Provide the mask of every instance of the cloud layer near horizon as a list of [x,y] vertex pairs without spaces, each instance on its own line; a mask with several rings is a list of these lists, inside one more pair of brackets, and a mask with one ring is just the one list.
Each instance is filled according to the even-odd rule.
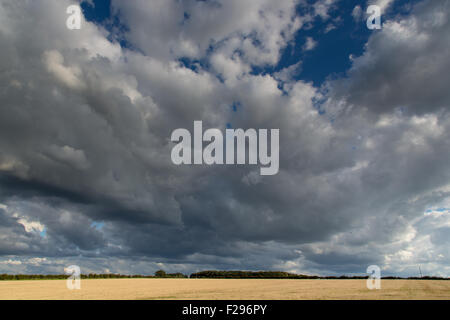
[[[450,276],[450,160],[450,97],[448,89],[450,45],[449,1],[422,1],[406,16],[396,16],[371,36],[362,55],[354,58],[347,76],[327,81],[320,87],[292,77],[289,68],[275,74],[255,74],[254,68],[278,64],[282,51],[298,31],[318,19],[325,19],[338,1],[318,1],[309,12],[299,15],[297,7],[307,5],[302,1],[146,1],[112,1],[113,10],[127,27],[127,31],[109,30],[83,19],[81,30],[72,31],[65,28],[66,8],[72,1],[0,1],[0,243],[0,272],[60,272],[69,264],[79,264],[84,272],[151,273],[162,267],[168,271],[190,272],[203,269],[280,269],[302,273],[336,274],[364,273],[368,265],[379,264],[387,274],[416,275],[418,264],[426,274]],[[170,159],[170,133],[177,128],[192,128],[193,120],[203,120],[204,127],[224,129],[228,122],[235,128],[280,128],[280,174],[260,177],[258,168],[250,166],[174,166]],[[126,39],[130,46],[124,47],[112,39]],[[189,67],[179,60],[195,61]]]

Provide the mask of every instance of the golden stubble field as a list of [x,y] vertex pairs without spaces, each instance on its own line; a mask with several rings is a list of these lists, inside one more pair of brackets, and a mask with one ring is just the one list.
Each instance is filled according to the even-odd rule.
[[126,300],[147,299],[170,300],[174,299],[239,300],[251,299],[276,300],[324,299],[450,299],[450,281],[432,280],[381,280],[381,290],[367,290],[365,280],[295,280],[245,279],[109,279],[101,280],[94,279],[90,280],[81,280],[81,290],[67,290],[66,280],[0,281],[0,299],[49,299],[73,299],[80,300],[115,299]]

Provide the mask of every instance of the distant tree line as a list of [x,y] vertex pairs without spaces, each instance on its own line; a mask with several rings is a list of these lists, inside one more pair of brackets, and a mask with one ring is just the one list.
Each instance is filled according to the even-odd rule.
[[312,275],[297,274],[280,271],[222,271],[211,270],[207,271],[203,271],[191,274],[190,278],[208,278],[231,279],[296,279],[367,279],[367,276],[351,276],[351,277],[343,275],[338,277],[334,276],[328,276],[324,277]]
[[189,277],[181,273],[167,273],[163,270],[159,270],[155,272],[155,277],[158,278],[187,278]]
[[279,271],[259,271],[255,272],[249,271],[224,271],[208,270],[191,274],[189,278],[208,278],[231,279],[244,279],[248,278],[271,279],[300,279],[308,277],[291,273]]
[[[187,278],[189,277],[181,273],[167,273],[162,270],[158,270],[154,275],[136,275],[108,274],[81,274],[80,277],[82,279],[109,279],[132,278]],[[41,275],[43,274],[0,274],[0,281],[3,280],[50,280],[67,279],[70,275],[65,274]]]
[[[369,276],[348,276],[344,275],[338,276],[323,276],[307,275],[297,274],[279,271],[225,271],[210,270],[206,271],[203,271],[191,274],[189,278],[206,278],[229,279],[367,279]],[[408,278],[394,277],[382,277],[382,279],[405,279],[428,280],[450,280],[450,278],[434,277],[427,276],[421,277],[410,277]]]
[[[191,274],[190,278],[228,279],[367,279],[369,276],[349,276],[343,275],[338,277],[336,276],[317,276],[297,274],[279,271],[225,271],[209,270]],[[187,275],[180,273],[167,273],[163,270],[157,270],[154,275],[138,275],[106,274],[81,274],[81,279],[109,279],[132,278],[188,278]],[[48,280],[67,279],[69,275],[63,274],[56,275],[28,274],[0,274],[0,280]],[[400,279],[423,280],[450,280],[450,278],[446,278],[431,276],[402,278],[398,277],[388,276],[381,279]]]
[[[8,274],[0,274],[0,280],[48,280],[67,279],[70,275],[62,274],[43,275],[41,274],[18,274],[14,275]],[[102,279],[123,278],[153,278],[156,276],[132,275],[110,274],[81,274],[80,277],[82,279]]]

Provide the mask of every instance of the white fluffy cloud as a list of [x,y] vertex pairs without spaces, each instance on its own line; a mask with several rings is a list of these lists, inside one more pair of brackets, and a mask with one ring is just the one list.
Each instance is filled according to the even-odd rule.
[[151,2],[140,0],[130,5],[122,1],[113,1],[113,6],[124,17],[124,22],[129,28],[128,36],[131,42],[147,54],[162,60],[173,59],[184,57],[199,59],[207,55],[209,50],[218,51],[230,58],[238,51],[243,60],[254,65],[269,64],[274,64],[279,60],[280,51],[302,25],[302,18],[295,15],[296,0],[284,0],[275,2],[268,0],[241,1],[237,0],[208,2],[189,0],[191,1],[160,0]]
[[394,3],[395,0],[369,0],[367,4],[368,6],[371,5],[375,5],[379,7],[380,7],[381,11],[382,14],[386,12],[390,6]]
[[304,50],[307,51],[313,50],[317,45],[317,41],[315,41],[312,37],[308,37],[307,36],[306,41],[303,47]]

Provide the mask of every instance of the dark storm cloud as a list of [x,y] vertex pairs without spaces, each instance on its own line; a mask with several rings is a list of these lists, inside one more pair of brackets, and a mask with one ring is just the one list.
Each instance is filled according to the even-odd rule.
[[[113,2],[114,9],[130,30],[126,35],[140,51],[129,50],[107,40],[108,32],[84,20],[82,30],[72,31],[65,28],[67,1],[35,3],[0,1],[0,18],[1,68],[8,71],[0,76],[0,225],[2,229],[0,269],[55,272],[67,263],[77,263],[87,270],[146,274],[159,268],[187,272],[205,268],[279,269],[309,273],[362,273],[369,264],[379,264],[389,272],[408,273],[416,262],[428,258],[428,272],[448,275],[448,250],[444,246],[448,214],[423,216],[430,207],[448,206],[450,171],[449,121],[447,92],[440,83],[446,81],[448,14],[437,2],[425,1],[409,17],[397,17],[371,36],[364,55],[355,59],[347,78],[327,83],[327,95],[306,82],[285,79],[282,90],[274,76],[251,74],[251,65],[276,64],[283,49],[303,23],[315,20],[312,16],[295,17],[295,1],[224,2],[222,7],[212,7],[196,2],[159,1]],[[228,122],[235,128],[280,128],[280,173],[274,176],[260,176],[256,166],[174,166],[170,159],[170,133],[177,128],[191,129],[194,120],[203,120],[205,128],[224,128]],[[207,59],[209,64],[194,71],[176,61],[183,56]],[[318,15],[324,19],[331,2],[320,2]],[[191,17],[183,30],[180,24],[183,10],[188,10]],[[314,101],[325,101],[326,115],[319,114]],[[233,113],[231,106],[239,101],[240,109]],[[247,20],[240,18],[241,12],[251,12]],[[411,65],[399,56],[412,57]],[[34,19],[28,19],[21,13],[28,12]],[[401,76],[409,71],[414,77]]]
[[86,204],[91,204],[95,201],[86,194],[72,192],[38,181],[25,180],[18,177],[5,174],[0,174],[0,192],[3,197],[8,197],[17,196],[21,198],[30,198],[34,196],[46,196],[56,198],[61,198],[71,202]]

